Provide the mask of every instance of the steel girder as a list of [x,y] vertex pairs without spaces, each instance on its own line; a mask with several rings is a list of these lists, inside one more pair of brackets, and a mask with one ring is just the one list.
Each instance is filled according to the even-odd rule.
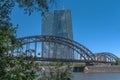
[[102,52],[98,53],[95,53],[95,60],[98,61],[110,62],[114,62],[119,58],[117,56],[112,53],[106,52]]
[[[38,42],[43,42],[41,43],[46,42],[51,43],[51,42],[55,44],[57,43],[58,44],[66,46],[72,49],[73,50],[75,50],[72,52],[77,52],[75,53],[79,55],[78,58],[79,56],[78,60],[89,61],[94,61],[93,55],[94,55],[91,51],[81,44],[80,44],[77,42],[66,38],[53,36],[43,35],[40,35],[36,36],[30,36],[19,38],[18,38],[22,43],[22,45],[26,45],[28,50],[31,43],[35,43],[36,46]],[[75,56],[74,59],[76,59]]]
[[[76,55],[77,55],[78,58],[75,57],[71,59],[72,58],[64,58],[50,57],[44,58],[44,56],[40,56],[42,57],[38,59],[41,60],[46,60],[47,62],[47,60],[51,61],[49,60],[53,61],[55,60],[68,61],[75,62],[73,61],[77,62],[81,61],[82,62],[103,62],[101,63],[108,62],[112,62],[116,60],[117,58],[118,60],[118,57],[111,53],[105,52],[98,53],[94,54],[87,48],[81,44],[75,41],[62,37],[51,36],[45,35],[39,35],[35,36],[30,36],[19,38],[17,39],[20,40],[21,44],[26,46],[26,50],[28,54],[28,52],[32,53],[32,51],[35,51],[33,52],[35,57],[37,52],[37,47],[38,43],[48,43],[49,47],[50,47],[51,42],[54,45],[58,45],[57,44],[61,45],[66,46],[73,50],[73,54]],[[24,53],[24,54],[26,53],[22,51],[22,48],[20,48],[15,52],[20,53]],[[31,50],[30,46],[33,42],[34,44],[34,50],[32,50]],[[44,55],[43,50],[45,48],[42,48],[42,55]],[[50,54],[50,50],[49,48],[48,55],[49,56]],[[58,54],[57,53],[56,50],[54,55]],[[55,47],[57,46],[53,46]]]

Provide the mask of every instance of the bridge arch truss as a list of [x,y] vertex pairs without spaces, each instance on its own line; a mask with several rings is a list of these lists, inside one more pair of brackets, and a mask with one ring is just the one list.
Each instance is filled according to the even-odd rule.
[[87,48],[81,44],[77,42],[66,38],[53,36],[43,35],[40,35],[36,36],[30,36],[19,38],[17,39],[21,42],[22,46],[23,47],[16,48],[14,51],[15,54],[12,55],[17,56],[18,56],[22,55],[27,56],[37,57],[38,60],[43,61],[54,61],[58,60],[59,61],[80,62],[89,62],[87,63],[92,62],[90,63],[99,62],[110,62],[117,61],[115,60],[119,58],[118,57],[111,53],[105,52],[98,53],[94,54]]
[[99,61],[110,62],[114,62],[119,58],[117,56],[112,53],[106,52],[99,52],[101,53],[96,53],[95,56],[95,61]]
[[[18,48],[14,51],[19,52],[17,55],[23,55],[24,52],[25,53],[27,50],[27,53],[31,53],[29,55],[31,54],[34,58],[35,56],[39,58],[39,60],[56,60],[71,61],[82,61],[86,62],[84,61],[88,62],[86,61],[93,62],[94,60],[93,55],[94,55],[91,51],[81,44],[80,44],[77,42],[66,38],[53,36],[41,35],[37,35],[39,36],[31,36],[19,38],[19,39],[22,43],[23,47],[22,45],[22,48]],[[28,55],[26,54],[24,54],[24,55]],[[40,57],[39,55],[40,53]],[[65,54],[66,53],[68,54]]]

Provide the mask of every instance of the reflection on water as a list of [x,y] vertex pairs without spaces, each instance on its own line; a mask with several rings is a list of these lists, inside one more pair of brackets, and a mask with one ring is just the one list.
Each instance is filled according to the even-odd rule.
[[120,73],[73,73],[73,77],[72,80],[120,80]]

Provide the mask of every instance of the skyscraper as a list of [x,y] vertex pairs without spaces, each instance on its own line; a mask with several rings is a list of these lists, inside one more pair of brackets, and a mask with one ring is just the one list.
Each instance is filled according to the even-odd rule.
[[[42,16],[42,35],[48,35],[62,37],[67,38],[72,40],[73,38],[72,26],[71,11],[69,10],[56,10],[54,11],[49,13]],[[73,53],[72,50],[68,51],[68,47],[63,46],[61,45],[60,47],[59,43],[57,46],[56,44],[57,50],[57,58],[59,58],[61,56],[63,58],[65,57],[61,55],[65,55],[67,56],[66,59],[67,57],[71,58],[73,57],[72,54]],[[44,49],[43,54],[44,52],[44,54],[48,52],[47,49],[48,48],[47,43],[45,43],[42,45]],[[52,53],[54,50],[52,50],[55,48],[55,46],[53,47],[51,46],[50,48],[52,49],[51,51],[51,55],[54,56],[54,54]]]

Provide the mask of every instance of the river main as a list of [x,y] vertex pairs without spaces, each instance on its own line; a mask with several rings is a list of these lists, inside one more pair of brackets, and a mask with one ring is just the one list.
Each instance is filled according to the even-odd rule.
[[120,80],[120,73],[73,73],[73,77],[72,80]]

